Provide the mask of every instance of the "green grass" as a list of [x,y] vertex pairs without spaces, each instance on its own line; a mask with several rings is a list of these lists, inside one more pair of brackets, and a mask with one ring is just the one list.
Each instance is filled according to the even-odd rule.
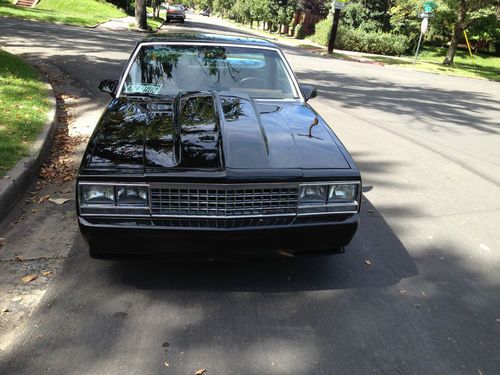
[[423,71],[474,78],[484,78],[497,81],[500,81],[500,58],[493,56],[481,54],[474,54],[475,66],[473,64],[467,51],[458,50],[454,60],[454,65],[450,67],[442,65],[446,52],[446,48],[432,47],[424,47],[424,50],[420,53],[416,64],[413,64],[414,60],[412,57],[403,57],[399,58],[382,56],[362,56],[369,59],[381,62],[388,65],[394,65]]
[[41,80],[37,71],[21,59],[4,51],[0,50],[0,108],[3,108],[0,112],[0,176],[4,176],[11,167],[22,157],[28,155],[30,143],[34,141],[46,122],[48,112],[50,108],[50,104],[46,85]]
[[153,32],[155,32],[162,24],[164,20],[165,19],[159,18],[151,18],[149,16],[147,20],[148,26],[150,26]]
[[111,4],[101,0],[41,0],[35,8],[25,8],[14,6],[12,0],[0,0],[0,15],[12,17],[60,23],[72,25],[87,26],[93,26],[97,24],[113,18],[118,18],[127,16],[124,12]]

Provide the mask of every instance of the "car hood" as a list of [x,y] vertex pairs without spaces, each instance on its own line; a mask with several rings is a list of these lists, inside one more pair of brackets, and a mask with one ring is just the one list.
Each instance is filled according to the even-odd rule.
[[233,93],[194,92],[181,94],[173,100],[153,100],[149,98],[119,98],[112,100],[98,124],[91,138],[81,168],[94,169],[115,169],[146,172],[151,171],[165,172],[177,170],[224,170],[321,169],[349,169],[351,160],[347,152],[328,125],[306,104],[294,101],[254,101],[245,94]]

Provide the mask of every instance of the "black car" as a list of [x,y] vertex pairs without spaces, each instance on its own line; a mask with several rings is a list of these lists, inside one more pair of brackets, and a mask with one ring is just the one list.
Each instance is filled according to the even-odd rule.
[[173,20],[173,21],[177,21],[181,23],[184,23],[186,18],[184,6],[180,5],[169,5],[167,11],[166,22],[168,23]]
[[263,39],[203,34],[165,34],[146,38],[137,44],[119,81],[104,80],[99,88],[113,97],[98,123],[84,154],[77,181],[77,212],[80,229],[89,246],[91,256],[99,258],[162,254],[175,255],[216,256],[281,254],[294,256],[342,252],[354,235],[358,225],[361,196],[361,175],[350,155],[328,125],[305,101],[317,95],[312,86],[300,85],[281,51],[275,44]]

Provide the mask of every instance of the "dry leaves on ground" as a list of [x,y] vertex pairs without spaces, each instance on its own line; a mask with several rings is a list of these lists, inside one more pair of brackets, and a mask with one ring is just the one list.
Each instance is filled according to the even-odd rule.
[[6,239],[2,237],[0,237],[0,247],[4,246],[6,243]]
[[37,279],[39,277],[35,274],[31,274],[29,275],[24,276],[23,275],[22,280],[24,283],[28,283]]
[[54,276],[55,272],[54,274],[54,271],[43,271],[42,274],[43,276],[50,277]]
[[63,198],[50,198],[49,201],[58,205],[61,205],[69,201],[71,199]]
[[207,369],[200,369],[196,371],[195,374],[196,375],[202,375],[206,373],[207,371]]
[[40,172],[40,177],[45,180],[51,183],[56,183],[60,185],[66,182],[71,181],[75,178],[77,171],[77,166],[74,164],[72,159],[77,146],[85,141],[85,137],[78,136],[76,137],[72,137],[68,135],[68,130],[64,128],[59,128],[56,134],[48,162],[43,165]]
[[37,200],[37,204],[40,204],[46,201],[50,198],[50,195],[46,195],[41,197]]

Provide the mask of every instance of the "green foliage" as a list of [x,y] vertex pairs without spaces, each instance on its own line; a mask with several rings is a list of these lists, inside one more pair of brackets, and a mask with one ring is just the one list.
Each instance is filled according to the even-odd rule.
[[[377,31],[373,32],[368,32],[361,29],[353,29],[344,25],[340,25],[338,31],[336,41],[336,48],[346,50],[389,55],[402,55],[408,50],[410,45],[409,40],[406,36]],[[315,32],[309,39],[325,46],[329,43],[328,42],[332,21],[331,19],[326,19],[316,24]]]
[[303,24],[299,24],[296,26],[295,33],[294,37],[297,39],[303,39],[306,37],[306,33],[305,28]]
[[40,79],[38,72],[19,58],[15,56],[0,50],[0,108],[3,108],[0,112],[0,176],[2,176],[22,157],[27,155],[30,143],[34,141],[44,125],[50,105],[48,99],[46,86]]

